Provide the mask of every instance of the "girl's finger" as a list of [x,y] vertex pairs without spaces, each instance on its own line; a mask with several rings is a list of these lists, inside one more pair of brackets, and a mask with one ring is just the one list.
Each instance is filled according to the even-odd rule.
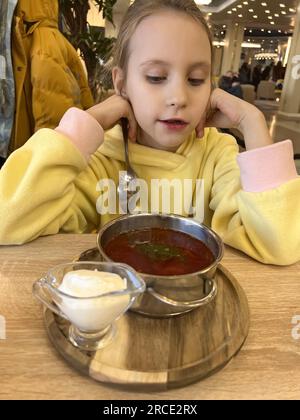
[[204,134],[204,130],[203,126],[198,126],[196,129],[196,134],[197,138],[203,138]]
[[202,118],[198,124],[196,128],[196,132],[197,138],[202,138],[204,135],[204,127],[205,125],[206,115],[203,117]]
[[135,118],[133,111],[129,103],[128,102],[127,116],[129,123],[129,129],[128,134],[129,138],[132,142],[136,142],[137,138],[137,129],[138,125]]

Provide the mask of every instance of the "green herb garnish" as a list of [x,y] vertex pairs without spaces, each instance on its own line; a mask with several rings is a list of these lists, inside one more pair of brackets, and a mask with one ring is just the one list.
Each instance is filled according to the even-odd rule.
[[141,252],[146,255],[152,260],[154,260],[167,261],[167,260],[175,257],[180,259],[180,261],[184,262],[184,257],[180,248],[175,247],[163,244],[143,243],[141,244],[136,244],[135,247]]

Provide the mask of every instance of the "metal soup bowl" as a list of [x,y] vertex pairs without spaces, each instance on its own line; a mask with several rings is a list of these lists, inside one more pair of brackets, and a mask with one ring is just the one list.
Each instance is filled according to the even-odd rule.
[[106,254],[104,250],[108,242],[120,234],[132,231],[152,228],[169,229],[187,234],[203,242],[210,250],[214,256],[214,262],[207,267],[199,271],[183,275],[165,276],[161,276],[144,273],[139,273],[145,282],[147,287],[145,292],[137,299],[131,310],[148,316],[157,317],[168,317],[184,313],[209,303],[215,298],[217,291],[217,286],[215,278],[217,267],[223,256],[224,248],[222,240],[214,231],[190,218],[186,218],[175,215],[158,215],[141,213],[139,214],[122,216],[107,224],[98,232],[97,243],[102,261],[112,261]]

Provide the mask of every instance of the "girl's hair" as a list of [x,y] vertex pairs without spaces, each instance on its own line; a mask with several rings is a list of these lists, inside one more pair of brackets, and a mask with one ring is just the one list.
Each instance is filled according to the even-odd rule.
[[143,19],[163,10],[175,10],[186,14],[190,16],[204,28],[207,34],[211,47],[211,51],[213,51],[212,42],[212,36],[203,15],[193,0],[136,0],[129,8],[122,22],[118,36],[115,45],[114,49],[112,66],[117,66],[126,72],[128,63],[129,51],[129,44],[132,36],[136,29]]

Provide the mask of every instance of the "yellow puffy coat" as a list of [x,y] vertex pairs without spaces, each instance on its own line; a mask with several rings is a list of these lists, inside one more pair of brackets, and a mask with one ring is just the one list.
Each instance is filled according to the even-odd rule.
[[77,53],[73,47],[60,32],[58,28],[58,0],[19,0],[15,12],[12,35],[12,53],[16,92],[14,125],[10,143],[10,152],[20,147],[40,128],[55,128],[66,110],[73,106],[86,110],[94,104],[85,73]]

